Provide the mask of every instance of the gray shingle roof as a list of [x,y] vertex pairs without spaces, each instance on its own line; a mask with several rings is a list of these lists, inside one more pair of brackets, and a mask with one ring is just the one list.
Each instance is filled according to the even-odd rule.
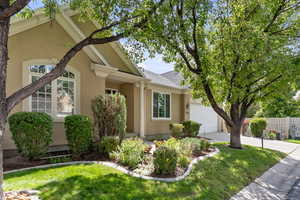
[[[175,81],[170,79],[166,76],[163,74],[159,74],[152,72],[148,70],[143,69],[143,73],[145,77],[145,78],[150,79],[150,82],[154,84],[162,85],[164,86],[171,87],[179,89],[185,89],[186,87],[181,86],[180,83],[180,79],[179,81]],[[178,83],[180,84],[177,84]]]

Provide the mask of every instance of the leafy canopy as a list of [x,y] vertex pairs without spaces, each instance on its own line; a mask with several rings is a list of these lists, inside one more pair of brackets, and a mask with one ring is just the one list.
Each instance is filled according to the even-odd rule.
[[255,102],[278,94],[283,91],[287,83],[292,81],[300,71],[292,60],[299,55],[297,46],[299,37],[300,20],[299,9],[299,0],[238,0],[221,0],[217,1],[211,0],[171,0],[160,8],[159,12],[146,31],[135,35],[136,39],[143,43],[150,52],[161,53],[166,61],[175,63],[176,70],[181,71],[185,79],[185,83],[190,85],[194,98],[199,98],[205,103],[210,103],[221,116],[229,122],[232,115],[227,112],[234,109],[238,110],[239,118],[243,119],[246,115],[245,111]]

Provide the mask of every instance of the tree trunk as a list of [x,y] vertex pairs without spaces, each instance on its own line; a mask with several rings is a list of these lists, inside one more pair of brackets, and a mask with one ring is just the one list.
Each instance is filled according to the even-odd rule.
[[5,119],[2,119],[2,115],[0,115],[0,144],[0,200],[4,200],[3,182],[3,150],[2,146],[3,140],[3,135],[5,131],[5,126],[6,116]]
[[[7,119],[7,111],[6,90],[6,76],[7,72],[8,52],[8,45],[7,47],[8,41],[9,28],[10,22],[10,18],[5,18],[0,20],[0,200],[4,200],[3,181],[3,151],[2,147],[3,139],[3,135],[5,131],[5,127]],[[8,0],[0,0],[0,5],[1,9],[6,8],[10,5]]]
[[241,125],[242,123],[238,122],[240,123],[235,123],[234,126],[231,126],[229,132],[230,130],[230,147],[233,148],[240,149],[242,148],[241,141]]

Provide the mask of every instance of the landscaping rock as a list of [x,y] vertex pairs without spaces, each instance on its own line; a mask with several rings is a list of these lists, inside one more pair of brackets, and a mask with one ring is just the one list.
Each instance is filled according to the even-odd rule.
[[25,190],[21,191],[15,191],[5,192],[5,199],[8,200],[40,200],[39,196],[38,198],[39,191],[33,190]]

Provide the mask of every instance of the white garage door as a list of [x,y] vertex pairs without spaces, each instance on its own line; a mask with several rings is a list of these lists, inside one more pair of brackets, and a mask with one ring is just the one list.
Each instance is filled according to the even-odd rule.
[[211,107],[207,107],[200,104],[194,103],[190,105],[190,119],[197,122],[202,124],[202,125],[200,129],[200,133],[206,133],[217,132],[218,130],[218,117],[216,113]]

